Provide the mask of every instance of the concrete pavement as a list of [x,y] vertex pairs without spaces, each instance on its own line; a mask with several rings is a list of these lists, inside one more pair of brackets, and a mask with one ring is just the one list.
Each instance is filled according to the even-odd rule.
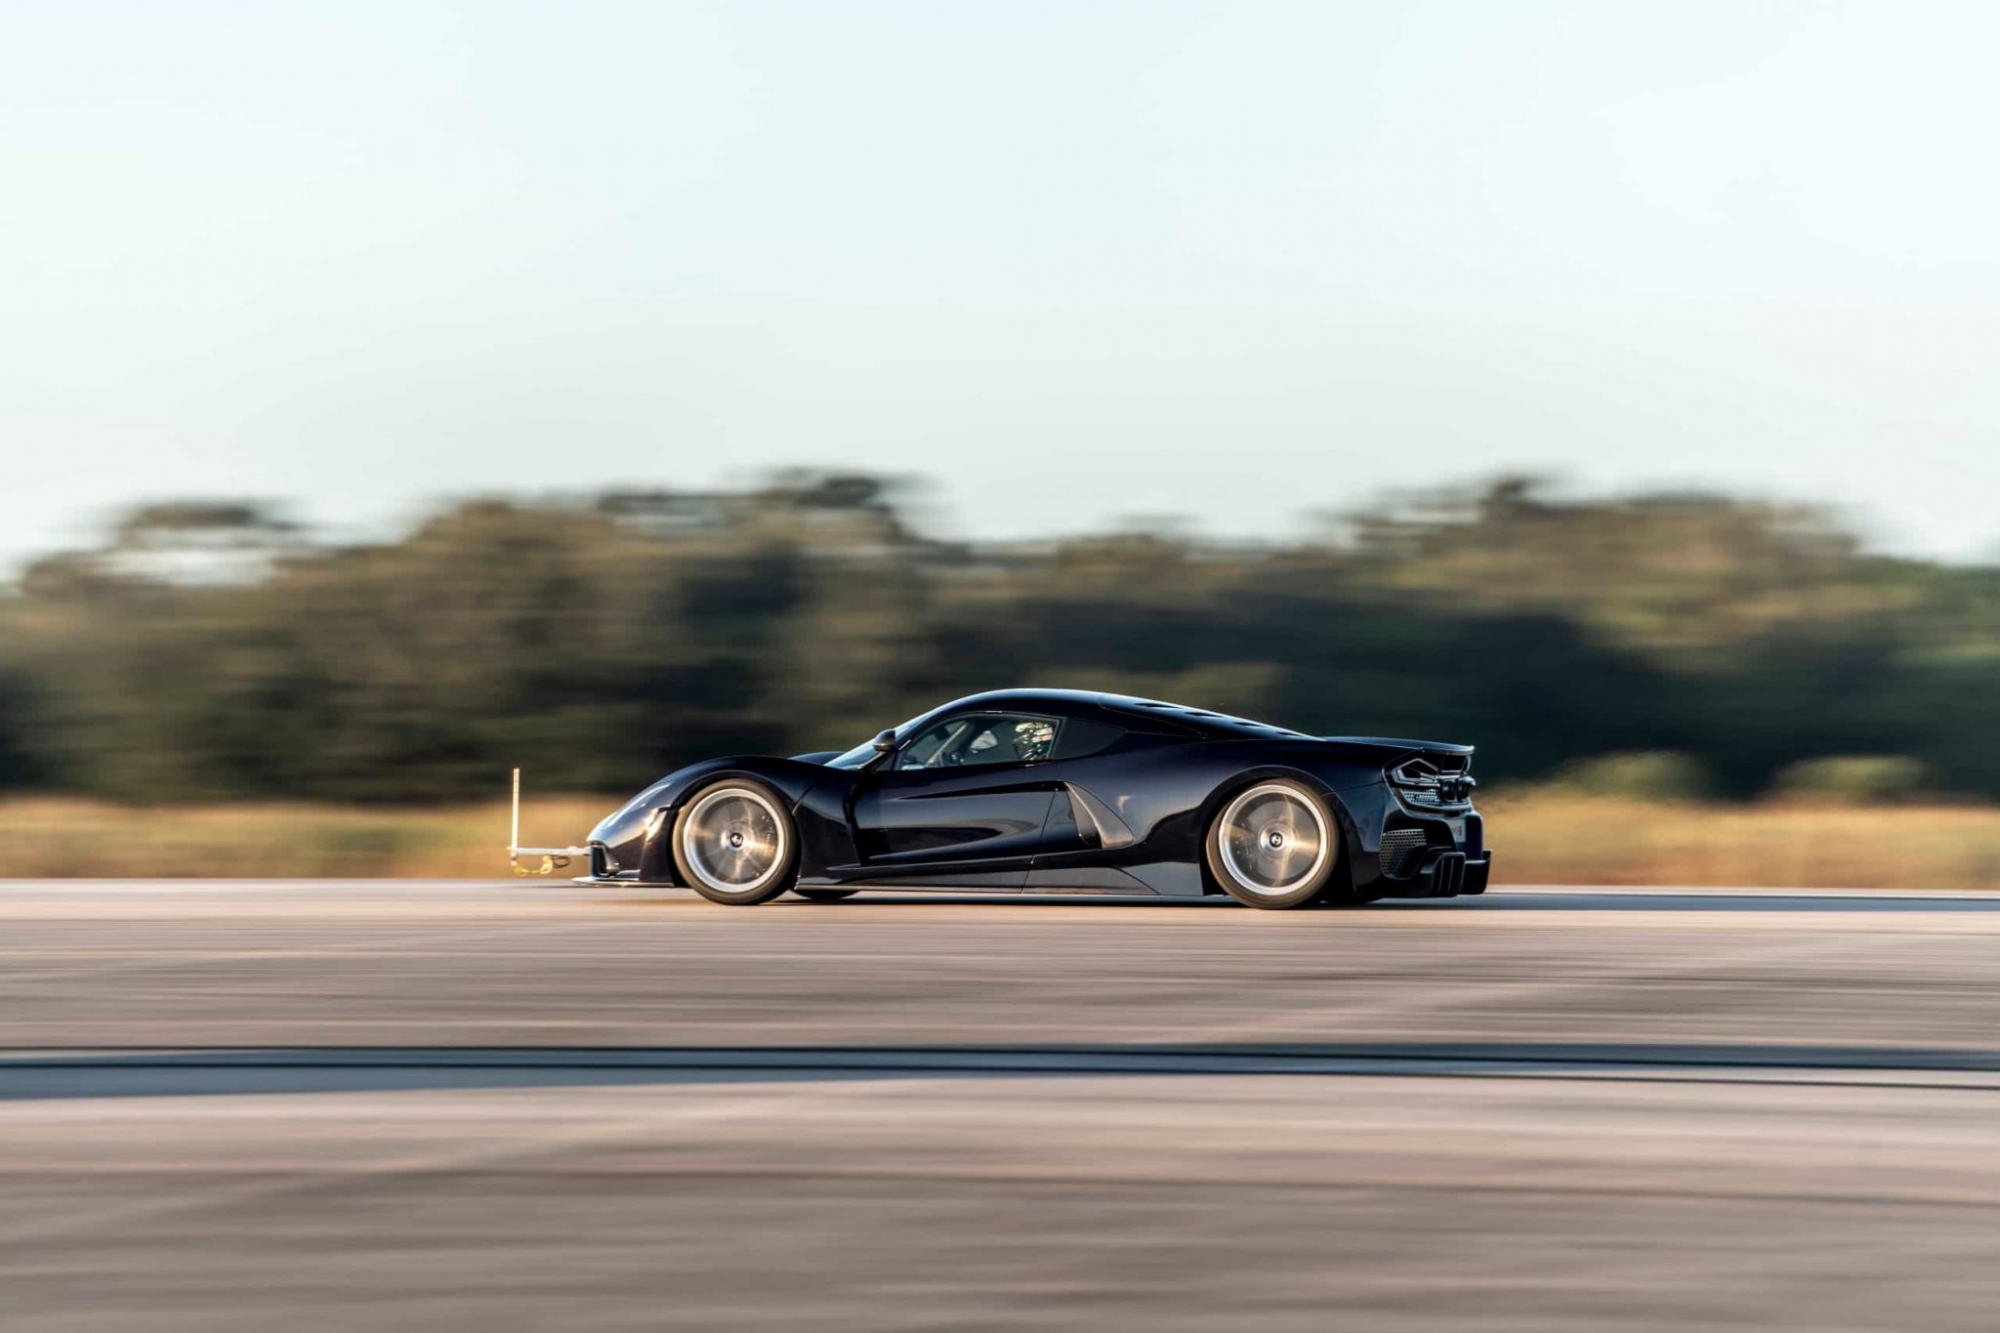
[[687,898],[512,881],[489,884],[0,884],[0,1328],[15,1329],[649,1328],[1646,1329],[1992,1329],[2000,1281],[2000,899],[1980,896],[1501,892],[1480,900],[1287,915],[1200,904],[895,896],[731,911]]

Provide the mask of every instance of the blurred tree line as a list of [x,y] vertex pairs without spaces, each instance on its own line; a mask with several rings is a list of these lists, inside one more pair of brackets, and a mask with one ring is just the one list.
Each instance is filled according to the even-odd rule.
[[956,694],[1015,683],[1110,688],[1238,712],[1319,733],[1415,735],[1475,741],[1485,780],[1543,778],[1594,755],[1667,753],[1719,793],[1754,793],[1799,764],[1831,756],[1881,756],[1940,791],[2000,793],[2000,571],[1880,557],[1819,513],[1696,494],[1566,502],[1523,480],[1398,498],[1292,544],[1241,548],[1142,530],[1038,544],[978,546],[923,537],[908,524],[905,492],[873,477],[790,473],[743,493],[614,493],[586,501],[470,500],[388,544],[320,543],[255,504],[159,504],[128,515],[99,550],[45,558],[0,595],[0,786],[159,801],[289,797],[405,801],[496,796],[515,762],[541,787],[622,791],[699,756],[843,747]]

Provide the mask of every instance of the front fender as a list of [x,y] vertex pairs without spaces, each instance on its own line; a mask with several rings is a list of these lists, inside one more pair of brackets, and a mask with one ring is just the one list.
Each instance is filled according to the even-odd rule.
[[718,779],[747,777],[775,789],[793,810],[812,787],[831,772],[819,765],[769,756],[731,756],[684,767],[642,790],[591,830],[588,842],[602,845],[619,868],[638,870],[641,881],[677,882],[669,845],[674,818],[690,794]]

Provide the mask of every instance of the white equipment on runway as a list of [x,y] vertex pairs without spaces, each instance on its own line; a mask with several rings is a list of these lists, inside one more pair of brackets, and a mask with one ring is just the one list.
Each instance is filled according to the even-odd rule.
[[[589,855],[589,847],[524,847],[519,844],[521,787],[521,770],[517,767],[512,770],[512,821],[509,847],[510,863],[517,876],[547,875],[569,864],[570,858]],[[540,865],[533,867],[524,867],[519,860],[524,855],[541,858]]]

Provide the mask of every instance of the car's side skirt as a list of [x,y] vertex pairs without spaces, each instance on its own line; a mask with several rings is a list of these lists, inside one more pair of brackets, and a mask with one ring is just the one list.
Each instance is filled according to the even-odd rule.
[[1023,887],[1023,871],[1017,870],[996,872],[879,875],[875,876],[803,877],[799,880],[800,887],[911,889],[934,887],[944,889],[975,889],[993,891],[1021,891]]

